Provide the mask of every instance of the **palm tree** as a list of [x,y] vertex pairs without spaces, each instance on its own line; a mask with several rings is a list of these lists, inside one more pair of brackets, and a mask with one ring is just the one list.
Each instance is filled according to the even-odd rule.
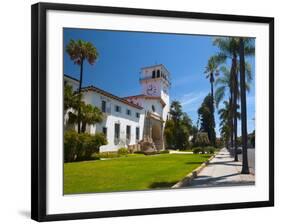
[[228,59],[232,60],[231,61],[230,79],[231,87],[230,101],[232,105],[231,108],[231,117],[233,118],[233,122],[234,154],[234,160],[238,162],[237,147],[237,119],[236,112],[238,107],[237,105],[238,93],[239,87],[238,89],[237,64],[237,58],[239,46],[238,42],[238,38],[226,37],[224,38],[215,38],[214,41],[214,45],[218,46],[219,50],[220,48],[220,53],[216,56],[218,57],[224,62]]
[[83,101],[80,106],[80,118],[78,117],[77,113],[72,112],[68,112],[69,118],[69,122],[73,124],[77,123],[79,119],[80,119],[80,121],[82,124],[81,132],[84,133],[86,132],[86,125],[93,125],[102,121],[103,117],[103,115],[100,109],[90,104],[85,104]]
[[78,93],[78,94],[73,91],[72,86],[71,86],[67,84],[64,87],[64,116],[65,116],[68,110],[72,108],[74,110],[78,110],[80,104],[81,98],[81,94]]
[[[245,71],[246,73],[245,52],[246,50],[249,56],[250,53],[254,55],[254,50],[255,50],[253,45],[251,39],[247,38],[239,38],[239,48],[240,68],[240,75],[241,105],[241,120],[242,146],[242,154],[243,160],[241,173],[244,174],[249,174],[248,160],[247,149],[247,142],[248,138],[247,129],[247,112],[246,93],[247,88],[246,83],[246,78]],[[246,42],[246,46],[245,48],[245,44]]]
[[[238,160],[237,153],[237,110],[239,107],[237,101],[238,101],[239,93],[238,73],[239,69],[238,56],[240,51],[239,50],[240,46],[239,45],[239,38],[227,37],[225,38],[215,38],[214,41],[214,45],[218,46],[220,50],[220,51],[217,56],[218,57],[220,58],[222,62],[224,62],[228,59],[232,60],[231,61],[230,80],[231,85],[230,86],[230,101],[232,105],[231,114],[232,119],[233,117],[233,123],[234,151],[235,159],[233,160],[237,161]],[[251,55],[253,54],[253,50],[251,46],[247,46],[244,50],[245,50],[245,55]],[[247,74],[250,76],[250,72]],[[246,65],[246,63],[243,64]],[[244,66],[247,67],[249,66]],[[245,90],[247,89],[246,87]]]
[[231,136],[232,131],[230,123],[231,122],[230,111],[230,103],[227,101],[223,101],[224,107],[219,110],[218,112],[220,120],[220,132],[223,139],[227,148],[228,148],[228,144]]
[[206,77],[208,79],[209,79],[211,86],[211,96],[214,100],[214,94],[213,87],[215,79],[214,76],[217,75],[218,75],[218,71],[219,61],[217,57],[215,56],[211,56],[209,59],[204,73],[207,74]]
[[[83,80],[83,69],[84,61],[87,60],[89,64],[93,65],[97,59],[98,57],[98,52],[94,45],[90,42],[85,41],[81,40],[74,41],[72,38],[66,47],[66,51],[74,62],[74,63],[79,65],[80,67],[80,80],[78,92],[81,93],[82,84]],[[80,109],[79,107],[78,109],[78,133],[80,133],[81,129]]]

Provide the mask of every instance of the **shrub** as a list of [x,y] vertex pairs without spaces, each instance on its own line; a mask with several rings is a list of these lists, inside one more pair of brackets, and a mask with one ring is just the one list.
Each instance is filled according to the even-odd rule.
[[134,154],[144,154],[144,152],[142,151],[135,151]]
[[192,149],[194,154],[200,154],[198,153],[202,152],[202,148],[200,147],[196,147]]
[[67,162],[71,162],[75,160],[75,158],[77,151],[77,147],[79,143],[78,134],[75,130],[69,130],[64,132],[64,161]]
[[94,154],[95,155],[96,155],[100,158],[115,158],[119,157],[118,153],[114,152],[100,152],[102,153]]
[[207,146],[209,147],[205,147],[205,151],[210,154],[213,154],[215,152],[216,148],[211,146]]
[[82,133],[78,134],[75,130],[70,130],[65,132],[64,137],[64,158],[65,162],[87,160],[91,159],[93,153],[98,153],[99,151],[99,147],[102,145],[106,145],[107,141],[103,133],[97,133],[94,135],[92,135],[88,133]]
[[96,133],[95,135],[91,135],[87,133],[81,133],[79,138],[81,142],[82,146],[82,159],[90,159],[93,153],[99,153],[99,150],[100,146],[108,144],[107,143],[107,141],[103,133]]
[[118,155],[127,155],[128,153],[128,149],[124,147],[120,148],[118,150]]
[[196,136],[195,143],[195,145],[200,147],[204,147],[210,144],[209,137],[208,139],[208,134],[205,132],[198,132]]

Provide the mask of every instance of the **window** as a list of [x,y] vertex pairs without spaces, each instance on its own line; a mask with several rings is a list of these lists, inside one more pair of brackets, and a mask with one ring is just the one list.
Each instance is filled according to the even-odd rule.
[[152,111],[155,112],[155,107],[156,106],[152,105]]
[[106,113],[106,101],[102,100],[102,112]]
[[126,139],[129,140],[131,139],[131,126],[127,125],[126,128]]
[[160,77],[160,70],[157,70],[157,77]]
[[120,137],[120,124],[116,123],[115,124],[114,131],[114,135],[115,139],[119,139]]
[[155,78],[156,77],[156,73],[154,69],[152,73],[152,78]]
[[127,115],[131,116],[129,115],[131,115],[131,110],[127,109]]
[[115,107],[115,111],[117,112],[121,112],[121,107],[117,105]]
[[103,127],[102,131],[105,136],[106,138],[107,136],[107,128],[105,127]]
[[139,127],[136,127],[136,141],[140,140],[139,139]]
[[139,118],[140,116],[140,115],[137,111],[136,113],[136,117]]

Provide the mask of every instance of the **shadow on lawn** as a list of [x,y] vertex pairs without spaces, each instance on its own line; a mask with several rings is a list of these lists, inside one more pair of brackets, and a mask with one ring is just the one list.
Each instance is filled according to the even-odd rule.
[[153,189],[162,188],[169,188],[176,184],[178,182],[176,181],[167,182],[163,181],[164,182],[154,182],[151,184],[150,184],[149,188]]

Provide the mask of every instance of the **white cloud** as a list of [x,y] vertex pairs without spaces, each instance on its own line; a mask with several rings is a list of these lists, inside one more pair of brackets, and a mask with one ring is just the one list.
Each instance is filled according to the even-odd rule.
[[204,98],[207,94],[206,92],[193,92],[185,94],[179,99],[179,100],[184,109],[184,111],[197,111],[202,102]]

